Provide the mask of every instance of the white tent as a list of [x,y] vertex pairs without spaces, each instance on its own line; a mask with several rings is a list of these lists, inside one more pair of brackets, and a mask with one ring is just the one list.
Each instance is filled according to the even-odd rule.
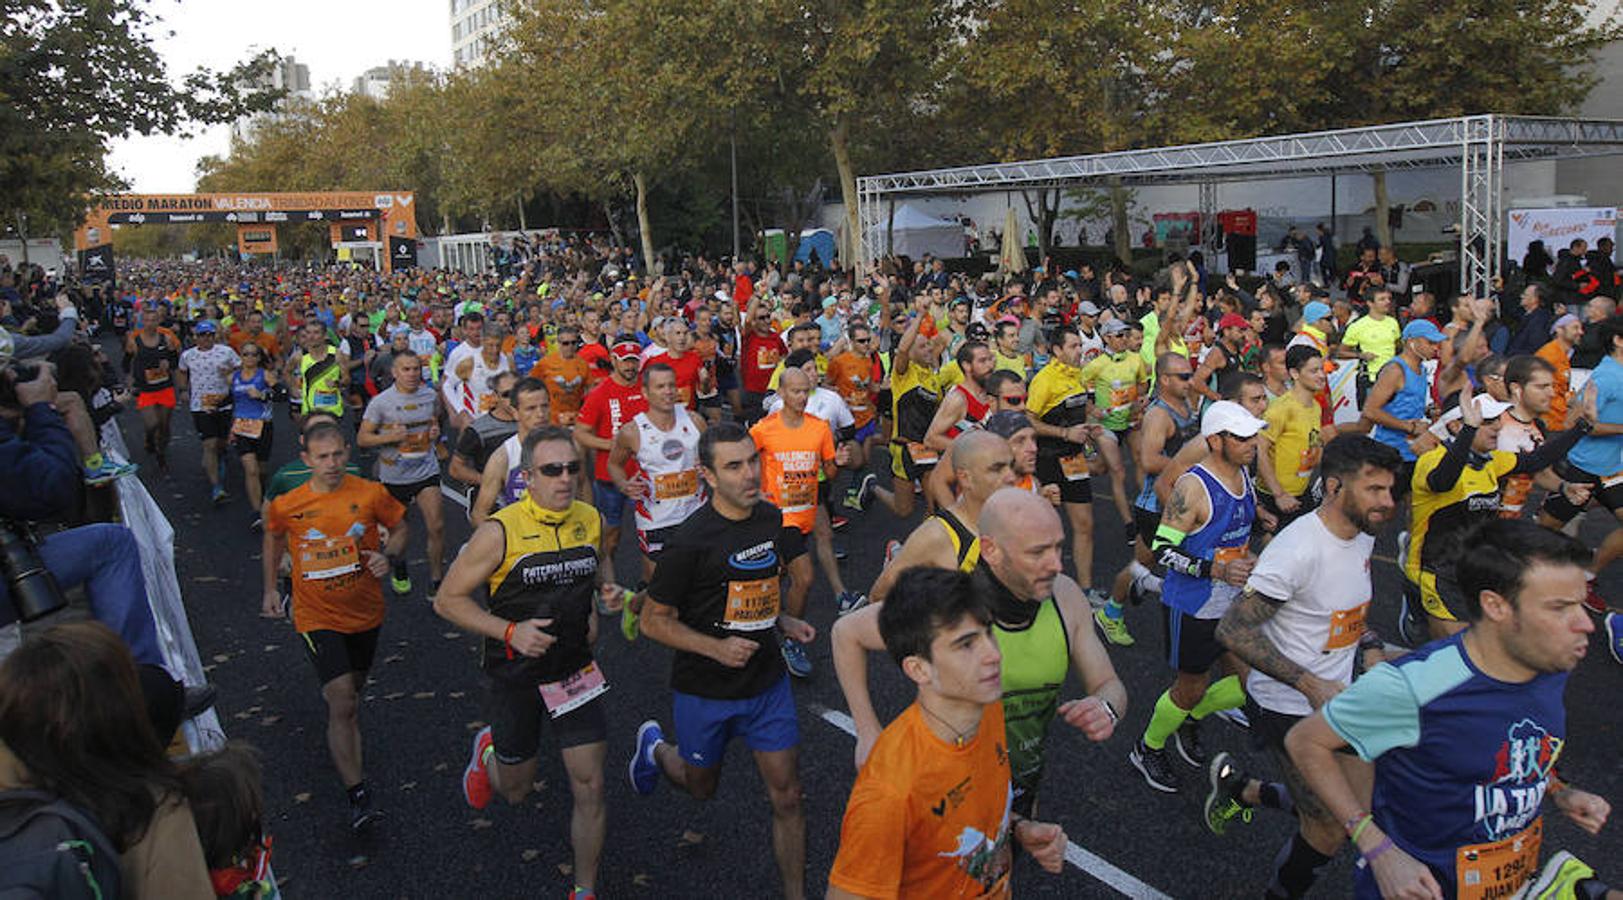
[[[938,217],[905,203],[896,207],[893,219],[882,217],[874,227],[877,246],[889,245],[893,254],[917,259],[927,254],[945,258],[958,258],[963,256],[965,251],[964,227],[959,222]],[[887,225],[891,228],[888,242],[885,233]]]

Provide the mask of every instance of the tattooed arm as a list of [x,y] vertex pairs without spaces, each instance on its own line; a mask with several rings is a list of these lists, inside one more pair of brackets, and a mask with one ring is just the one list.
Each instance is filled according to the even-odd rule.
[[1344,684],[1319,678],[1285,656],[1262,631],[1262,626],[1282,609],[1286,601],[1266,596],[1247,586],[1217,625],[1216,637],[1222,644],[1252,667],[1301,692],[1315,710],[1345,688]]

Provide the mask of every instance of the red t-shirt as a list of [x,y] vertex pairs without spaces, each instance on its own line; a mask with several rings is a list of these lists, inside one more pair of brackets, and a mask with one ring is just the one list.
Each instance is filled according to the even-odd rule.
[[741,312],[746,310],[753,295],[753,283],[749,276],[740,273],[735,279],[733,297]]
[[745,391],[752,393],[767,393],[772,373],[786,354],[786,348],[781,338],[776,334],[762,335],[752,330],[744,335],[740,365],[742,386]]
[[577,355],[588,363],[587,384],[594,386],[608,377],[612,370],[612,362],[609,356],[609,350],[600,341],[584,342]]
[[[591,427],[595,436],[612,441],[620,426],[648,408],[639,383],[624,387],[609,377],[588,392],[576,422]],[[599,481],[612,482],[607,467],[609,451],[602,450],[595,453],[595,476]],[[627,467],[627,475],[635,474],[636,468],[633,460]]]
[[670,366],[675,372],[678,391],[678,402],[693,408],[699,381],[699,374],[704,364],[704,359],[697,353],[691,350],[679,359],[666,352],[650,358],[644,363],[644,369],[655,363],[662,363]]

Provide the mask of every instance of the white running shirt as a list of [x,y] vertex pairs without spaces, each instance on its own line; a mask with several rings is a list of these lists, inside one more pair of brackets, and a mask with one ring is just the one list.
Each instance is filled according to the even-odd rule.
[[675,407],[675,424],[670,431],[662,431],[649,419],[646,411],[638,413],[631,422],[638,429],[639,447],[636,458],[641,470],[639,476],[648,491],[635,505],[635,520],[640,531],[646,532],[675,526],[683,522],[705,502],[705,492],[699,470],[698,448],[700,433],[684,406]]

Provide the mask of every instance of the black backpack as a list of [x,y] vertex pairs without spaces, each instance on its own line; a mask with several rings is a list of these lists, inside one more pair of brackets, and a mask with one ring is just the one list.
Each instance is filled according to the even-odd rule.
[[0,900],[43,898],[70,900],[112,900],[120,896],[119,856],[110,840],[87,812],[49,793],[32,790],[9,790],[0,792]]

